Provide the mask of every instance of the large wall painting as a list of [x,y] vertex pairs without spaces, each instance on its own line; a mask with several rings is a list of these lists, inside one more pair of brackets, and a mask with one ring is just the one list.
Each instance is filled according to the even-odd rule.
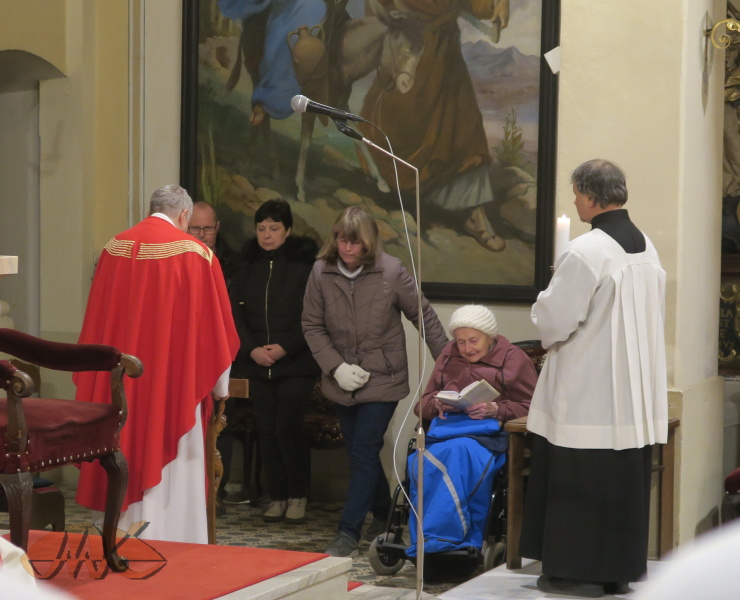
[[[411,265],[404,224],[408,227],[413,253],[417,233],[421,236],[423,289],[430,298],[440,300],[531,301],[549,280],[552,249],[557,81],[542,56],[558,44],[559,2],[548,0],[184,0],[184,17],[181,179],[194,198],[212,203],[220,216],[222,235],[235,250],[252,234],[254,210],[269,197],[289,200],[295,219],[294,231],[324,239],[338,214],[348,205],[362,202],[378,220],[386,251]],[[291,99],[297,94],[362,116],[368,123],[348,123],[364,137],[387,149],[386,134],[396,155],[420,169],[421,219],[416,222],[414,173],[369,146],[340,132],[330,118],[292,112]]]

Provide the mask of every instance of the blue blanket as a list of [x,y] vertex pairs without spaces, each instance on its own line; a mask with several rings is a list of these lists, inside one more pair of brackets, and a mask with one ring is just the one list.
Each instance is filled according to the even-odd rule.
[[[505,440],[499,422],[493,419],[473,420],[463,414],[449,414],[446,419],[434,418],[427,435],[427,447],[424,453],[424,523],[425,553],[435,553],[472,546],[480,550],[484,541],[486,522],[495,476],[505,463]],[[410,495],[413,507],[417,507],[418,485],[418,452],[409,456],[407,467],[410,481]],[[408,556],[416,556],[416,523],[412,513],[409,524],[412,545],[406,551]],[[502,451],[491,451],[479,440],[484,438],[497,438],[504,443]]]

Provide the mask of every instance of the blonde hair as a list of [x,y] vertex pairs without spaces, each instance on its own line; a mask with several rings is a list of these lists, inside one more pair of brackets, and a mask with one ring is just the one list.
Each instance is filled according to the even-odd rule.
[[377,256],[382,250],[378,227],[376,221],[364,207],[358,205],[346,208],[338,217],[317,257],[320,260],[324,260],[329,264],[336,265],[339,258],[337,243],[339,237],[354,243],[360,242],[363,247],[363,252],[359,262],[364,265],[374,264]]

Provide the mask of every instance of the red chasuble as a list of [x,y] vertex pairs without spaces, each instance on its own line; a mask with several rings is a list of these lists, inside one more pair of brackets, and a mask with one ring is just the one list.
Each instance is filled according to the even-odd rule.
[[[125,380],[128,405],[128,419],[121,432],[121,448],[128,462],[129,480],[123,508],[142,500],[144,491],[160,483],[162,469],[176,457],[178,440],[194,427],[196,406],[211,392],[219,377],[230,365],[237,353],[239,342],[221,269],[211,250],[197,240],[159,217],[150,217],[110,240],[101,254],[89,296],[80,342],[109,344],[142,360],[145,373],[139,378]],[[104,511],[107,475],[96,461],[83,464],[76,498],[78,503],[94,510]],[[110,402],[108,373],[79,373],[75,378],[78,401]]]

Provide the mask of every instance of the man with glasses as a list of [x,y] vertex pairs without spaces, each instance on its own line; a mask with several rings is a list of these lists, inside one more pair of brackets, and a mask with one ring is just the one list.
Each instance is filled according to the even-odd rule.
[[[244,467],[247,474],[251,460],[251,455],[248,448],[250,432],[244,430],[244,407],[239,405],[239,401],[227,400],[224,414],[226,425],[217,438],[217,448],[223,467],[223,471],[216,497],[216,516],[222,516],[227,512],[224,503],[227,496],[226,487],[230,479],[234,440],[238,440],[242,445]],[[208,202],[198,201],[193,203],[193,213],[187,231],[211,249],[221,264],[227,287],[229,287],[236,261],[234,252],[219,234],[220,222],[213,207]],[[236,503],[248,502],[248,491],[238,496]],[[248,490],[248,481],[243,481],[244,490]]]
[[194,236],[211,249],[219,260],[228,286],[233,268],[234,256],[233,251],[218,233],[220,228],[220,222],[217,218],[216,212],[211,205],[206,202],[198,201],[193,204],[193,212],[188,229],[188,233]]

